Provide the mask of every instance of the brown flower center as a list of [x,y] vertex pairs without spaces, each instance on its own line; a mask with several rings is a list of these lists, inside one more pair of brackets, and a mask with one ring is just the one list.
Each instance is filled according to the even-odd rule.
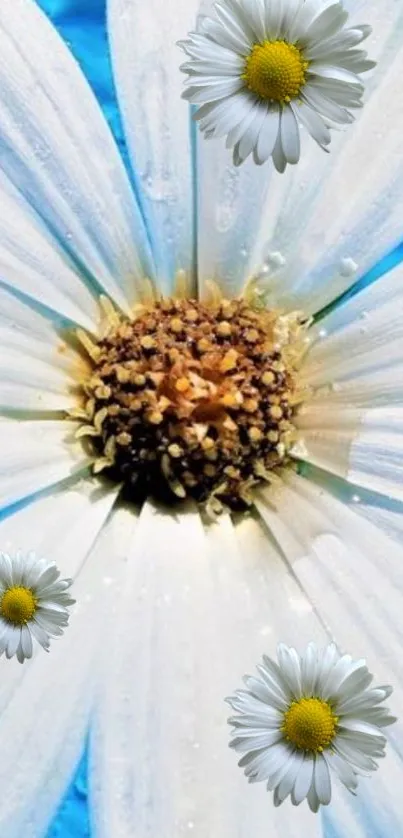
[[201,503],[209,503],[217,512],[224,504],[235,510],[250,503],[250,488],[284,462],[290,445],[294,440],[293,412],[297,401],[295,374],[301,347],[302,319],[296,314],[282,316],[272,311],[256,310],[241,299],[208,305],[192,300],[166,299],[144,306],[132,320],[115,314],[106,333],[92,349],[93,373],[83,386],[87,398],[86,411],[89,423],[80,429],[79,436],[90,436],[97,455],[94,471],[105,469],[117,480],[123,481],[130,497],[140,501],[150,495],[169,501],[190,497]]

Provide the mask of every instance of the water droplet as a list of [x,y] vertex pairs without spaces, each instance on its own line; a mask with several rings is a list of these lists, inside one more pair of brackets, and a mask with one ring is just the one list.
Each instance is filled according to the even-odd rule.
[[354,494],[353,493],[352,498],[353,503],[359,503],[361,500],[360,496],[358,494]]
[[270,251],[266,253],[265,264],[274,270],[278,270],[286,265],[286,260],[282,254],[278,251]]
[[358,266],[354,260],[350,258],[344,258],[340,260],[339,271],[340,275],[347,278],[353,276],[357,272]]
[[187,825],[189,829],[193,829],[195,824],[194,823],[193,821],[188,821]]
[[319,337],[321,338],[325,338],[327,335],[327,330],[323,328],[319,330]]

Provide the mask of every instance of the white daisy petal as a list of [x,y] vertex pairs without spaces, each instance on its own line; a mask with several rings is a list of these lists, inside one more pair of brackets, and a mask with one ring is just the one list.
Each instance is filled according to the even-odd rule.
[[97,303],[90,285],[73,269],[71,260],[61,247],[44,228],[43,224],[36,215],[29,201],[9,180],[4,171],[0,171],[0,197],[2,209],[0,224],[0,265],[1,279],[36,302],[54,311],[59,317],[66,318],[89,330],[95,330],[99,314]]
[[294,805],[299,805],[307,796],[312,782],[314,765],[314,761],[311,756],[305,754],[297,775],[292,793],[292,801]]
[[345,759],[341,758],[337,752],[324,752],[323,756],[327,763],[329,768],[335,772],[345,787],[351,791],[355,791],[358,784],[358,780],[357,776],[352,768]]
[[329,804],[331,797],[331,787],[329,771],[327,763],[323,756],[317,753],[315,760],[313,782],[315,787],[315,791],[319,801],[321,804],[325,805]]
[[317,89],[313,85],[307,84],[301,97],[303,101],[309,105],[312,109],[317,111],[325,118],[340,124],[346,124],[353,121],[353,117],[345,108],[341,107],[326,96],[325,96]]
[[279,131],[276,142],[273,149],[272,156],[273,164],[277,172],[281,174],[284,172],[287,164],[287,160],[284,152],[282,144],[281,127],[281,115],[280,117],[280,124]]
[[[177,0],[161,4],[155,0],[145,6],[140,2],[128,2],[124,0],[108,0],[109,33],[116,86],[131,162],[142,192],[142,201],[151,235],[152,244],[160,285],[166,293],[172,293],[173,279],[178,268],[189,274],[190,286],[194,288],[193,239],[193,200],[190,119],[189,111],[180,99],[181,81],[178,71],[178,50],[175,42],[193,23],[198,7],[196,0],[187,0],[178,4]],[[224,60],[231,61],[231,53]],[[134,39],[137,47],[133,51]]]
[[238,144],[238,148],[239,154],[243,160],[250,154],[256,146],[260,132],[267,122],[267,106],[259,104],[256,108],[253,120],[243,135]]
[[[235,755],[228,749],[224,728],[228,709],[221,699],[232,689],[241,669],[256,651],[258,659],[267,644],[267,630],[271,624],[274,643],[281,626],[292,635],[291,622],[308,638],[313,630],[319,641],[322,631],[310,609],[299,600],[299,593],[280,558],[267,552],[269,548],[254,521],[243,521],[235,531],[226,515],[204,533],[197,515],[190,511],[179,519],[148,507],[143,510],[130,550],[136,561],[129,561],[116,616],[117,630],[105,659],[105,675],[93,729],[90,785],[95,827],[102,838],[119,829],[128,836],[132,830],[134,812],[141,813],[141,821],[137,819],[139,838],[163,825],[164,834],[174,832],[177,818],[199,823],[204,835],[219,834],[229,838],[236,832],[248,838],[252,831],[259,838],[267,837],[267,830],[277,838],[286,833],[297,838],[301,828],[319,838],[321,824],[311,823],[308,811],[294,821],[286,811],[272,812],[263,794],[250,806],[250,789],[241,772],[231,771]],[[290,749],[273,745],[262,761],[255,749],[247,767],[252,783],[258,772],[272,772],[282,765],[281,754]],[[164,703],[153,702],[154,682],[164,694]],[[144,772],[144,759],[151,745],[155,758]],[[203,690],[203,713],[190,711],[196,705]],[[209,621],[205,619],[205,596],[209,602]],[[115,791],[124,786],[129,792],[122,797]],[[291,614],[284,606],[286,600],[292,603]],[[133,763],[133,749],[138,757]],[[133,664],[137,675],[133,681]]]
[[[55,642],[49,655],[37,654],[22,667],[15,664],[24,677],[20,688],[8,695],[9,700],[3,703],[4,690],[8,690],[7,680],[11,677],[13,662],[3,661],[8,667],[0,692],[1,714],[0,725],[3,759],[0,768],[0,779],[4,793],[0,805],[0,832],[10,838],[18,838],[22,835],[41,836],[46,833],[50,821],[63,795],[79,759],[87,732],[97,678],[99,661],[103,654],[103,647],[98,641],[105,630],[112,612],[114,585],[113,577],[118,575],[124,564],[124,558],[116,549],[110,529],[106,531],[88,558],[75,584],[75,592],[82,607],[76,609],[65,637],[59,643]],[[65,561],[73,561],[78,568],[83,564],[89,545],[85,521],[81,518],[81,533],[85,535],[82,544],[76,534],[75,551],[73,557],[66,554]],[[53,533],[53,544],[60,549],[60,533]],[[120,539],[122,554],[128,546]],[[104,579],[108,574],[111,584],[105,586]],[[110,555],[115,555],[112,572]],[[114,538],[123,534],[115,529]]]
[[312,784],[307,796],[307,800],[310,808],[312,812],[317,813],[320,807],[320,802],[316,792],[314,780]]
[[126,310],[134,299],[140,278],[153,272],[145,230],[119,155],[93,94],[67,48],[36,4],[25,0],[15,0],[12,16],[4,5],[0,11],[0,83],[3,94],[0,104],[0,132],[2,148],[2,171],[32,207],[36,225],[45,223],[54,237],[54,247],[58,250],[61,241],[65,259],[73,262],[79,272],[83,268],[104,291]]
[[280,782],[277,789],[279,803],[282,803],[293,790],[304,761],[304,755],[302,751],[294,755],[292,767],[289,770],[285,776]]
[[254,151],[254,156],[255,162],[259,165],[265,163],[272,154],[278,136],[280,121],[279,123],[280,111],[278,105],[274,105],[268,112],[265,120],[260,130]]
[[297,105],[291,104],[290,107],[292,108],[296,118],[298,120],[305,126],[311,135],[319,145],[323,147],[328,145],[330,141],[330,132],[323,119],[316,111],[305,102],[301,100]]
[[308,646],[305,654],[301,662],[301,681],[302,693],[307,696],[313,695],[317,676],[318,652],[315,644],[310,643]]
[[298,124],[294,111],[291,107],[284,107],[281,112],[280,127],[281,142],[284,155],[288,163],[293,164],[298,162],[300,154],[300,140]]
[[74,433],[77,427],[76,423],[63,420],[11,421],[5,420],[1,423],[0,452],[0,476],[1,480],[0,499],[0,507],[4,507],[73,475],[88,469],[89,464],[80,445],[74,442]]
[[302,694],[301,669],[301,664],[299,656],[294,648],[289,648],[283,644],[279,644],[277,652],[279,662],[282,673],[289,687],[294,698],[300,698]]

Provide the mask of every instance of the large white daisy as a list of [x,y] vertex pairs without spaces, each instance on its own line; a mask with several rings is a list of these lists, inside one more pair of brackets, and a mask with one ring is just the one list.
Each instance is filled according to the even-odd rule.
[[207,14],[199,19],[198,26],[181,45],[189,60],[180,67],[188,76],[183,97],[199,107],[195,116],[206,138],[227,136],[227,147],[233,148],[234,165],[241,165],[253,151],[254,162],[261,165],[271,157],[277,170],[283,172],[287,164],[296,164],[300,157],[300,125],[304,126],[322,148],[329,145],[331,137],[329,128],[350,124],[354,118],[351,110],[362,106],[364,87],[360,75],[375,66],[365,52],[356,48],[371,33],[371,27],[365,25],[345,26],[349,16],[342,2],[330,0],[252,0],[225,0],[214,5],[212,15]]
[[[114,481],[92,473],[94,444],[109,443],[104,435],[75,436],[85,424],[103,430],[105,415],[91,404],[94,369],[107,347],[119,354],[125,341],[155,336],[160,314],[151,327],[155,288],[167,298],[180,293],[184,312],[172,334],[184,335],[198,306],[234,300],[247,289],[247,302],[284,312],[268,336],[285,352],[296,329],[342,294],[402,237],[402,153],[398,125],[403,55],[400,50],[403,11],[393,0],[365,3],[365,17],[377,33],[374,52],[379,66],[362,119],[336,141],[338,154],[318,157],[315,150],[282,177],[247,163],[240,170],[229,167],[226,151],[196,140],[181,89],[176,40],[192,28],[198,9],[196,2],[110,0],[109,28],[115,77],[135,178],[134,192],[98,106],[70,53],[31,0],[0,4],[0,402],[2,410],[0,444],[0,548],[6,552],[34,550],[57,564],[63,576],[72,577],[77,605],[63,640],[23,665],[1,658],[0,737],[2,743],[0,833],[8,838],[41,838],[74,766],[90,725],[90,800],[96,837],[193,834],[200,836],[323,836],[327,831],[368,838],[368,825],[395,838],[400,827],[401,733],[393,727],[390,751],[368,792],[364,781],[356,802],[338,792],[324,822],[302,809],[270,807],[264,788],[246,784],[228,749],[225,698],[242,672],[278,643],[336,642],[357,657],[364,655],[379,681],[394,684],[394,711],[399,714],[402,702],[401,627],[402,320],[401,270],[400,266],[310,325],[305,355],[288,354],[293,386],[303,400],[291,418],[297,437],[285,439],[278,470],[249,488],[253,505],[248,513],[220,514],[214,523],[194,501],[171,508],[147,499],[134,506],[121,491],[124,469]],[[193,399],[182,400],[191,372],[196,401],[222,383],[216,368],[201,376],[180,353],[167,399],[181,407],[180,421],[192,422]],[[150,386],[141,401],[140,430],[146,441],[158,424]],[[214,350],[212,359],[227,382],[232,365]],[[95,384],[94,398],[109,401],[108,381]],[[228,339],[209,310],[217,344]],[[112,442],[95,456],[114,459]],[[100,320],[116,333],[100,338]],[[124,320],[140,303],[149,310],[137,308],[138,321]],[[287,464],[292,444],[297,470]],[[161,350],[146,340],[144,352]]]

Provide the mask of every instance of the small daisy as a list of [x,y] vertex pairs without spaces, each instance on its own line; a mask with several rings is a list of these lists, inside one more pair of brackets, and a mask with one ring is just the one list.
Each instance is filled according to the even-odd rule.
[[317,812],[320,804],[327,805],[331,799],[330,769],[334,771],[346,788],[354,794],[357,784],[357,776],[377,769],[376,759],[384,756],[386,740],[380,729],[396,721],[385,708],[379,706],[392,692],[391,686],[370,687],[372,679],[364,660],[353,661],[350,655],[340,655],[333,643],[320,651],[312,642],[301,658],[294,649],[281,644],[278,648],[278,664],[267,656],[263,656],[263,664],[257,667],[260,677],[245,677],[246,690],[238,690],[227,702],[240,714],[228,720],[234,727],[234,737],[229,745],[244,755],[239,762],[250,782],[266,781],[268,790],[274,790],[274,802],[277,807],[290,795],[294,805],[298,805],[306,798],[312,811]]
[[328,146],[331,138],[329,128],[353,122],[352,109],[361,107],[364,88],[359,76],[376,64],[368,59],[365,52],[355,48],[372,32],[369,26],[344,27],[348,17],[342,3],[331,0],[291,0],[286,4],[276,0],[223,0],[215,5],[213,16],[201,17],[197,30],[189,34],[189,39],[178,43],[190,59],[181,68],[188,76],[183,97],[199,107],[195,117],[206,137],[227,136],[227,148],[233,148],[234,165],[240,165],[252,152],[256,164],[263,164],[271,155],[277,171],[284,172],[287,163],[296,164],[300,156],[299,124],[303,125],[322,148]]
[[23,663],[25,659],[32,657],[33,650],[32,637],[36,639],[44,649],[48,652],[50,636],[62,635],[68,621],[68,607],[76,601],[70,597],[67,591],[72,583],[72,579],[59,579],[60,573],[55,564],[39,558],[32,552],[25,557],[19,552],[14,557],[4,553],[0,553],[0,656],[5,651],[7,659],[16,655],[19,662]]

